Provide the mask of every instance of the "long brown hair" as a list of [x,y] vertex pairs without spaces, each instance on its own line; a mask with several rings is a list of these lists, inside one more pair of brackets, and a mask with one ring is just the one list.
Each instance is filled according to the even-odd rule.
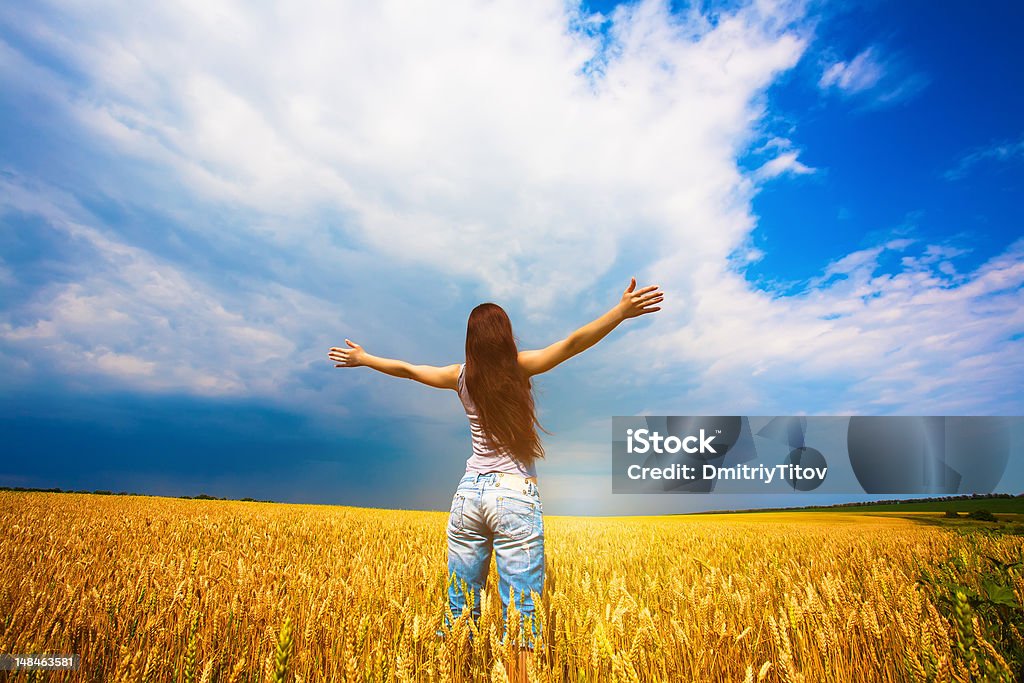
[[506,452],[523,465],[529,467],[535,459],[544,457],[544,451],[535,427],[541,426],[537,420],[530,378],[523,373],[518,364],[518,353],[509,317],[501,307],[493,303],[483,303],[474,308],[468,319],[466,341],[465,385],[476,408],[482,429],[497,449]]

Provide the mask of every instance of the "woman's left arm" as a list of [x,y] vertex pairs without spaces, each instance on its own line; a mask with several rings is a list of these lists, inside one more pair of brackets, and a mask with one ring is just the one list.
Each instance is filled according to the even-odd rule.
[[460,368],[460,363],[441,367],[426,365],[414,365],[404,361],[373,356],[365,351],[361,346],[345,338],[348,348],[332,347],[329,352],[329,358],[335,362],[335,367],[353,367],[364,366],[395,377],[415,380],[432,387],[456,390]]

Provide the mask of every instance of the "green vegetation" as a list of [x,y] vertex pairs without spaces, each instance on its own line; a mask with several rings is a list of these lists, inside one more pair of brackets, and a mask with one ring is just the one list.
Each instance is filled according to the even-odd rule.
[[[58,487],[49,488],[0,486],[0,491],[47,493],[68,493],[113,496],[153,496],[152,494],[142,494],[123,491],[116,493],[109,490],[64,490]],[[233,500],[226,497],[218,497],[203,493],[193,496],[186,495],[174,496],[154,496],[159,497],[204,500]],[[242,501],[270,503],[277,502],[269,499],[255,499],[251,497],[241,498]]]
[[1003,493],[996,494],[981,494],[910,499],[888,500],[869,502],[846,503],[824,506],[753,508],[734,510],[719,510],[692,514],[715,514],[719,513],[801,511],[818,512],[942,512],[951,511],[968,513],[981,509],[994,513],[1024,514],[1024,494],[1014,495]]
[[980,509],[984,509],[992,513],[1009,513],[1024,514],[1024,497],[982,497],[964,497],[952,499],[924,501],[912,500],[893,502],[807,508],[799,508],[803,510],[824,511],[840,511],[844,510],[855,511],[923,512],[944,512],[948,511],[965,512],[972,512]]
[[[1018,550],[1005,559],[988,554],[991,550],[983,535],[967,536],[976,546],[976,552],[965,554],[950,554],[948,558],[932,567],[921,567],[918,583],[923,586],[942,614],[954,627],[956,651],[961,665],[974,673],[973,680],[1008,681],[1021,680],[1024,672],[1024,605],[1014,587],[1021,581],[1024,564]],[[935,668],[927,666],[936,659],[927,652],[922,662],[927,681],[938,677]]]

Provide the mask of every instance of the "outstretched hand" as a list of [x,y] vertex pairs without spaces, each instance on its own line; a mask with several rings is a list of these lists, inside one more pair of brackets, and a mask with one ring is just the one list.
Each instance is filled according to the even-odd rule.
[[361,346],[345,338],[345,343],[351,348],[332,347],[329,352],[329,358],[336,363],[334,367],[355,367],[363,365],[363,356],[366,354]]
[[618,306],[624,318],[631,318],[661,310],[656,304],[663,302],[664,294],[659,289],[657,285],[650,285],[638,290],[636,288],[636,279],[631,277],[631,282],[624,292]]

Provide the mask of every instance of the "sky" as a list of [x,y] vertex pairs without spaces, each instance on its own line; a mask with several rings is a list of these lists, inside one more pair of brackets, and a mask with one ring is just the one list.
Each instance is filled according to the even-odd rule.
[[[534,381],[547,456],[538,467],[548,514],[644,514],[856,500],[857,496],[612,495],[611,418],[616,415],[1016,415],[1024,414],[1024,56],[1015,45],[1024,23],[1021,3],[839,2],[764,0],[719,3],[510,1],[398,2],[242,2],[58,3],[41,0],[0,6],[0,485],[99,489],[415,509],[446,509],[471,447],[468,426],[457,395],[358,368],[333,368],[326,351],[349,337],[376,355],[441,366],[462,361],[467,313],[484,300],[507,308],[522,349],[546,346],[609,309],[633,275],[666,291],[663,311],[624,323],[599,345]],[[1012,463],[998,491],[1024,492],[1024,463]]]

